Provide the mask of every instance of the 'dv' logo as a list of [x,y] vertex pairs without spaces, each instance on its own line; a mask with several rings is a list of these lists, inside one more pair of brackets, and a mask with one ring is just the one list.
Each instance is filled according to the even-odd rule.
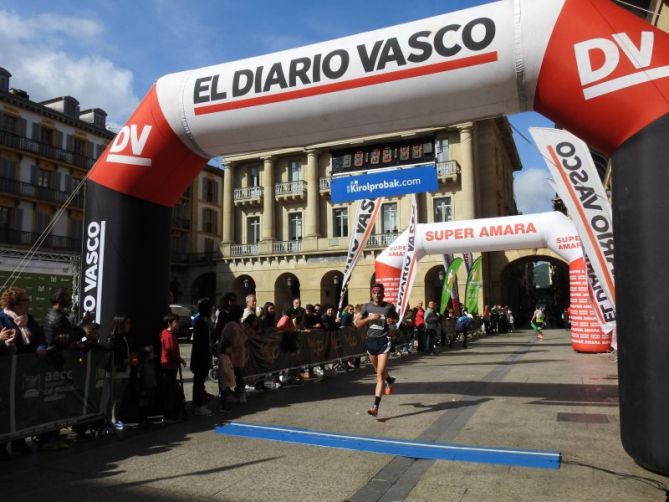
[[[644,31],[641,35],[640,46],[636,46],[627,33],[620,33],[612,34],[612,40],[605,38],[597,38],[578,43],[574,45],[577,67],[580,81],[583,87],[584,97],[587,100],[636,85],[669,76],[669,66],[651,68],[654,43],[654,32]],[[619,67],[621,52],[631,63],[635,69],[639,71],[612,78],[608,78]],[[593,62],[594,57],[601,61],[603,55],[603,63],[596,68]]]
[[[140,131],[135,123],[130,125],[125,125],[117,135],[114,140],[110,148],[107,157],[108,162],[146,166],[151,166],[152,162],[151,158],[141,156],[148,140],[152,127],[151,125],[145,125]],[[131,155],[127,154],[127,149],[129,144]],[[126,154],[121,154],[124,150]]]

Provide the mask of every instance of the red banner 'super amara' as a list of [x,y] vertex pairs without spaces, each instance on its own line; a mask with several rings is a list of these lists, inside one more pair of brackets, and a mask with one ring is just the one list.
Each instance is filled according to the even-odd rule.
[[669,474],[669,429],[664,426],[669,404],[664,382],[669,381],[669,345],[661,324],[638,313],[663,311],[669,301],[669,292],[640,285],[640,277],[653,277],[660,285],[669,283],[664,250],[669,244],[669,238],[657,230],[665,226],[669,203],[663,189],[669,184],[669,172],[663,164],[669,153],[666,139],[669,128],[669,36],[607,0],[502,0],[470,9],[281,52],[168,75],[160,79],[91,171],[87,193],[85,229],[96,228],[90,222],[106,222],[103,277],[94,276],[96,287],[103,288],[97,304],[104,330],[116,313],[123,312],[137,321],[136,331],[150,335],[160,330],[160,317],[166,310],[168,285],[170,209],[192,181],[207,157],[288,147],[301,147],[334,140],[471,120],[535,108],[604,153],[614,153],[614,219],[616,247],[621,404],[621,427],[624,446],[640,464]]

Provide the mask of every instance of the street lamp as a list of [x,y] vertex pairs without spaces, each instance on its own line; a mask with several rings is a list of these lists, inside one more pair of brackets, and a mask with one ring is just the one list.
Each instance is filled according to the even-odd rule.
[[293,284],[292,277],[288,276],[286,280],[286,283],[289,288],[291,288]]
[[339,284],[340,280],[338,275],[335,275],[333,278],[333,283],[336,288]]
[[438,274],[438,278],[441,283],[443,283],[445,278],[445,274],[444,270],[439,270]]
[[245,290],[248,290],[250,286],[250,282],[246,277],[243,282],[243,283]]

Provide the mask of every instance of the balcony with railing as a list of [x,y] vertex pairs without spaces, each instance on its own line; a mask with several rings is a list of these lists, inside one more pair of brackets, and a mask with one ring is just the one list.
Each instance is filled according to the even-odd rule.
[[[66,201],[70,194],[63,191],[36,185],[8,178],[0,178],[0,193],[8,194],[21,197],[37,199],[41,201],[50,202],[54,203],[60,206]],[[70,204],[70,207],[83,208],[84,202],[83,191],[80,191],[73,199]]]
[[258,244],[242,244],[240,245],[232,245],[230,248],[230,255],[234,257],[253,256],[258,255]]
[[216,260],[221,257],[220,252],[216,251],[211,251],[213,252],[196,253],[190,254],[190,263],[196,265],[206,265],[213,264]]
[[272,254],[284,254],[297,252],[301,251],[302,247],[302,240],[291,240],[289,241],[278,241],[272,243]]
[[331,187],[331,179],[330,177],[326,177],[324,178],[320,178],[319,183],[319,190],[321,194],[330,193]]
[[[9,228],[0,228],[0,243],[4,244],[29,247],[36,243],[40,234],[33,232],[27,232],[20,230]],[[48,235],[40,247],[43,249],[77,252],[81,252],[82,239],[75,239],[70,237],[54,235]]]
[[39,155],[54,160],[77,166],[86,169],[90,169],[95,162],[95,159],[78,153],[68,151],[61,148],[27,138],[5,130],[0,130],[0,144],[14,149]]
[[275,186],[275,195],[277,199],[283,200],[290,199],[290,200],[303,199],[307,189],[306,183],[302,180],[294,181],[282,183],[277,183]]
[[450,182],[457,182],[459,176],[461,171],[461,168],[456,160],[451,160],[443,162],[436,162],[437,173],[439,181],[443,183]]
[[258,186],[254,186],[255,187],[235,188],[233,194],[233,198],[235,205],[246,205],[257,204],[262,201],[263,192],[263,188]]

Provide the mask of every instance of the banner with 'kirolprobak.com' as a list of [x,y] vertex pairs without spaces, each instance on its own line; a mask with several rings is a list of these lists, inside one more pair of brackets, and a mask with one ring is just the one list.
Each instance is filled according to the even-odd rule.
[[390,196],[397,196],[412,193],[419,193],[438,190],[438,180],[435,165],[424,165],[405,169],[398,169],[361,175],[337,178],[333,178],[331,184],[331,192],[332,202],[338,203],[362,199],[369,199]]

